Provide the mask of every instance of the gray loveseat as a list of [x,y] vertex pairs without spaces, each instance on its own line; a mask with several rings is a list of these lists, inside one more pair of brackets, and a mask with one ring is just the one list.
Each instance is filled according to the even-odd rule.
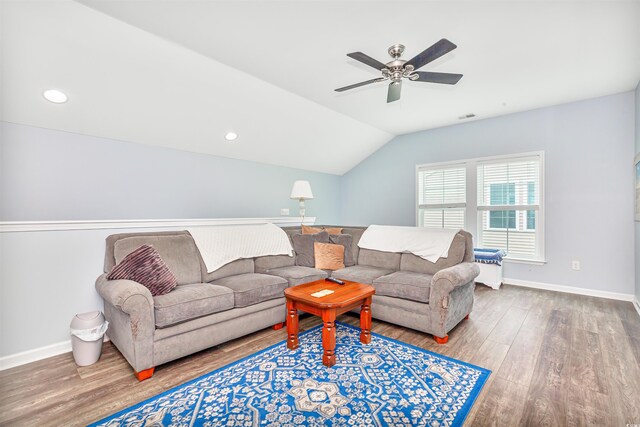
[[[470,313],[473,307],[474,278],[480,273],[473,260],[472,237],[462,230],[455,237],[447,257],[432,263],[407,253],[392,253],[361,249],[357,245],[365,227],[346,227],[342,233],[351,234],[354,265],[332,272],[295,265],[295,256],[268,256],[234,261],[209,274],[191,235],[187,231],[119,234],[108,236],[106,243],[104,273],[96,280],[96,289],[104,300],[105,316],[110,323],[108,335],[133,368],[139,380],[151,377],[156,366],[270,326],[281,327],[285,319],[285,301],[282,293],[286,287],[325,278],[329,273],[337,278],[372,284],[376,290],[372,305],[372,314],[375,318],[432,334],[439,343],[447,342],[448,332]],[[179,285],[168,294],[153,297],[146,287],[131,280],[106,280],[107,273],[125,256],[143,244],[153,245],[177,279]],[[290,235],[300,232],[300,227],[289,227],[284,230]]]

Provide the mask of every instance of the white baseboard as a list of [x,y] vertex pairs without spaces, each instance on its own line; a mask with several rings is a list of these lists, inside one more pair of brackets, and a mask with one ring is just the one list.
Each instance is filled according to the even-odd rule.
[[504,283],[510,285],[526,287],[553,291],[597,297],[617,300],[633,302],[636,297],[632,294],[627,294],[591,289],[560,285],[516,279],[504,278]]
[[634,299],[633,303],[634,307],[638,313],[639,317],[640,315],[640,302],[637,297],[634,297]]
[[71,340],[65,341],[38,348],[6,356],[0,358],[0,371],[43,359],[61,354],[66,353],[71,351]]

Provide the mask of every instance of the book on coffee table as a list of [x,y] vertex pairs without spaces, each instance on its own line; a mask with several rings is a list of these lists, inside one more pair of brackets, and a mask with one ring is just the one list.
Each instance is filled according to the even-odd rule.
[[316,297],[323,297],[331,294],[335,292],[332,290],[324,289],[317,292],[310,294],[311,296]]

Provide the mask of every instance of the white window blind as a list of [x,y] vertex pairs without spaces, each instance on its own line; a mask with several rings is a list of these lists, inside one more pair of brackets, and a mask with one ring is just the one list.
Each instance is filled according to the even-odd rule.
[[418,187],[418,225],[423,227],[446,228],[465,228],[466,194],[466,168],[464,164],[459,165],[449,165],[445,167],[431,167],[419,168],[417,173]]
[[542,256],[541,243],[541,175],[542,163],[539,155],[518,157],[477,162],[478,244],[482,247],[506,249],[508,257],[526,259],[538,259]]
[[[462,160],[449,163],[419,165],[416,169],[416,185],[417,225],[422,227],[451,228],[466,228],[474,234],[474,244],[478,247],[503,249],[507,251],[507,260],[530,261],[534,263],[544,262],[544,152],[531,153]],[[467,184],[473,189],[470,195],[466,191]]]

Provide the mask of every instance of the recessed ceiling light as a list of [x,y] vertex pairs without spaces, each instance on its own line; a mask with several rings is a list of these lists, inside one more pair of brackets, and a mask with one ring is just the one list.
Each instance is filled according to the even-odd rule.
[[237,139],[238,135],[234,132],[229,132],[225,135],[225,139],[228,141],[233,141]]
[[67,102],[68,99],[67,95],[59,90],[55,89],[48,89],[50,90],[45,90],[43,93],[44,98],[51,102],[56,103],[63,103]]

